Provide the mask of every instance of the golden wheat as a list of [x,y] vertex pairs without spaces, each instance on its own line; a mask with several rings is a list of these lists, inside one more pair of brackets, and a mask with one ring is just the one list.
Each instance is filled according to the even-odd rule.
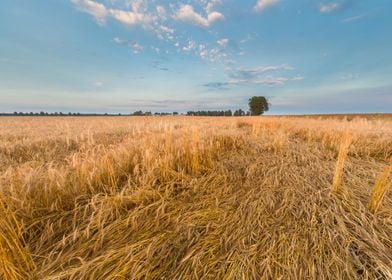
[[379,209],[384,198],[387,192],[391,185],[392,181],[390,177],[391,171],[392,173],[392,165],[389,166],[384,168],[383,172],[378,177],[372,192],[368,207],[370,211],[375,212]]
[[[387,190],[392,150],[392,122],[390,118],[366,118],[275,117],[214,118],[180,117],[97,117],[19,118],[5,117],[0,119],[0,267],[0,279],[280,279],[392,279],[392,195]],[[337,192],[347,189],[350,194],[344,200],[330,194],[332,183]],[[344,189],[341,185],[344,165]],[[343,137],[349,130],[351,137]]]
[[341,183],[342,185],[342,177],[344,165],[347,157],[350,145],[352,141],[352,137],[350,133],[346,133],[343,137],[340,145],[339,152],[336,164],[334,176],[332,186],[332,192],[336,193],[340,191],[342,188]]

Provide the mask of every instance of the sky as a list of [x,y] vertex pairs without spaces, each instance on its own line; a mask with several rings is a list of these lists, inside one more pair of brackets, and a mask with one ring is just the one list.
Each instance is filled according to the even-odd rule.
[[0,112],[29,111],[104,113],[127,113],[139,110],[157,112],[200,110],[247,109],[248,98],[258,95],[266,96],[271,104],[270,114],[357,113],[392,112],[392,1],[388,0],[183,0],[176,1],[166,0],[2,0],[0,6]]

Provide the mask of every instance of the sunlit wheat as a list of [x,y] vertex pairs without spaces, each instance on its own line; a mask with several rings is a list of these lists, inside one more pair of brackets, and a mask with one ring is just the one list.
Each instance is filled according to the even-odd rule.
[[[34,118],[0,118],[0,279],[96,279],[100,280],[115,279],[392,279],[392,196],[388,191],[390,172],[389,160],[392,155],[392,121],[388,118],[373,120],[311,117],[265,117],[223,118],[177,117]],[[330,194],[333,181],[333,192],[349,192],[345,200]]]

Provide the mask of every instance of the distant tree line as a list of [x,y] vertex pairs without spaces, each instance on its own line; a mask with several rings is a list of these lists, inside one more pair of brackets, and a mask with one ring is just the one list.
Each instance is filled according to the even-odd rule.
[[232,111],[230,110],[226,110],[228,111],[188,111],[186,115],[189,116],[232,116]]
[[98,114],[86,114],[76,113],[68,112],[70,113],[56,112],[46,112],[42,111],[40,112],[22,112],[4,113],[0,113],[1,116],[71,116],[90,115],[100,115]]
[[132,113],[127,114],[117,113],[119,114],[101,113],[87,113],[71,112],[67,113],[59,112],[24,112],[4,113],[0,113],[0,116],[65,116],[124,116],[176,116],[180,115],[193,116],[249,116],[251,112],[246,112],[241,109],[239,109],[233,112],[231,110],[221,111],[190,111],[185,114],[181,114],[177,112],[155,112],[153,113],[149,111],[145,112],[141,111],[136,111]]
[[145,112],[141,111],[136,111],[128,115],[131,116],[163,116],[176,116],[180,114],[177,112],[170,112],[172,113],[164,112],[157,112],[153,113],[149,111]]
[[[269,110],[269,104],[267,100],[264,96],[255,96],[249,99],[249,111],[245,112],[244,110],[240,109],[235,110],[234,113],[230,110],[217,110],[207,111],[203,110],[199,111],[189,111],[185,114],[188,116],[258,116]],[[140,110],[129,114],[112,114],[106,113],[102,114],[92,113],[79,113],[71,112],[67,113],[59,112],[28,112],[0,113],[0,116],[154,116],[176,116],[180,114],[177,112],[157,112],[153,113],[150,111],[144,112]]]
[[43,111],[39,112],[24,112],[4,113],[0,113],[0,116],[154,116],[152,115],[159,116],[176,116],[180,114],[177,112],[156,112],[154,113],[150,112],[136,111],[132,113],[126,114],[119,113],[115,114],[111,113],[87,113],[71,112],[67,113],[59,112],[46,112]]

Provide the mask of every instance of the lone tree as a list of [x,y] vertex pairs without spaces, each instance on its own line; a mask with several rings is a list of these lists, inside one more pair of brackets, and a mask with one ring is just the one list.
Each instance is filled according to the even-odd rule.
[[269,105],[267,99],[263,96],[255,96],[249,99],[249,109],[251,113],[252,116],[258,116],[264,114],[264,112],[268,111],[269,109]]

